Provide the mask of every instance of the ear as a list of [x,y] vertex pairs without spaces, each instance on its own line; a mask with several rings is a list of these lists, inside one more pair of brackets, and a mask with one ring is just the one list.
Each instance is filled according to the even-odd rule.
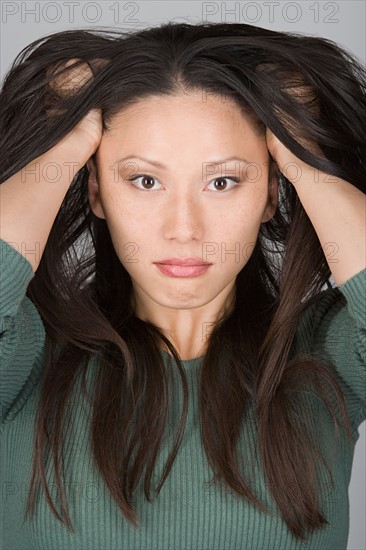
[[96,171],[95,162],[91,157],[86,164],[89,172],[88,185],[88,196],[91,209],[95,216],[99,218],[105,219],[105,216],[101,200],[98,179]]
[[279,172],[276,165],[272,165],[269,174],[268,200],[266,208],[263,214],[262,221],[261,223],[264,223],[270,220],[274,215],[277,209],[278,205],[278,174]]

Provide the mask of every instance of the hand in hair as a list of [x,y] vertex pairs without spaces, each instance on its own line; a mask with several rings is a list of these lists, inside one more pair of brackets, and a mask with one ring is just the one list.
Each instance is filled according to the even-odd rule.
[[[92,66],[85,62],[80,63],[82,60],[75,58],[50,67],[47,72],[47,76],[54,77],[47,85],[46,104],[46,113],[50,121],[55,117],[63,115],[68,109],[62,108],[59,105],[70,99],[82,90],[94,77],[94,70],[99,67],[101,60],[96,60]],[[72,131],[67,137],[67,141],[72,138],[78,148],[80,147],[80,142],[86,144],[88,148],[87,159],[94,154],[99,145],[102,135],[102,117],[100,109],[92,109]]]
[[[319,170],[315,173],[314,168],[300,159],[288,149],[270,129],[266,127],[266,140],[268,149],[280,170],[294,186],[300,201],[316,232],[323,249],[327,250],[329,244],[337,249],[337,259],[326,256],[330,270],[337,285],[341,285],[365,268],[365,252],[366,248],[365,227],[366,220],[365,211],[365,194],[359,189],[344,179],[335,177],[324,171]],[[281,113],[281,122],[298,143],[319,157],[325,158],[318,145],[304,136],[301,125],[296,125],[293,119]],[[310,100],[309,87],[301,87],[297,89],[290,88],[296,101],[306,103],[305,107],[311,116],[316,117],[319,113],[317,105],[314,101],[314,95]]]
[[[280,171],[284,173],[287,179],[290,181],[296,178],[305,171],[312,170],[311,166],[300,159],[288,149],[274,133],[268,128],[266,128],[266,141],[269,152],[276,163]],[[292,97],[297,102],[303,104],[309,116],[316,120],[319,116],[320,110],[317,94],[314,88],[304,83],[303,78],[299,76],[295,77],[287,77],[284,87],[284,92]],[[284,125],[293,138],[302,146],[320,158],[325,159],[324,154],[316,143],[303,135],[302,126],[286,113],[280,111],[279,118],[280,122]]]
[[[286,147],[274,133],[267,127],[266,130],[266,141],[267,147],[271,156],[275,162],[278,168],[286,177],[290,181],[294,184],[294,179],[298,179],[300,174],[314,169],[311,166],[300,159]],[[318,156],[322,158],[325,158],[319,147],[312,143],[306,142],[300,138],[296,140],[304,147],[313,152]]]

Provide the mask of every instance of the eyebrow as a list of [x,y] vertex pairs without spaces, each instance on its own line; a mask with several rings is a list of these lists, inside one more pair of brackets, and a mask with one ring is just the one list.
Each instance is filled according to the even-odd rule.
[[[140,157],[137,155],[130,155],[119,159],[114,162],[118,163],[123,162],[127,160],[136,159],[142,160],[144,162],[163,169],[167,169],[168,167],[161,163],[157,161],[151,159]],[[229,161],[233,160],[245,163],[245,164],[249,164],[252,162],[244,158],[241,158],[233,156],[225,159],[208,161],[205,163],[210,164],[222,164]]]

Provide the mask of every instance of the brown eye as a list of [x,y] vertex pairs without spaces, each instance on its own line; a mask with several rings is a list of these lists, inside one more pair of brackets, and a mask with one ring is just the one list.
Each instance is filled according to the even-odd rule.
[[227,187],[227,183],[225,178],[217,178],[214,183],[217,189],[225,189]]
[[[209,185],[213,184],[214,185],[216,190],[223,192],[226,191],[227,185],[227,180],[231,180],[237,183],[241,182],[239,178],[220,177],[213,180]],[[236,187],[234,184],[231,188]]]
[[151,176],[145,174],[142,174],[138,175],[133,178],[128,179],[128,181],[134,182],[140,178],[143,180],[139,183],[144,187],[136,187],[140,190],[147,191],[154,188],[152,187],[154,186],[156,179]]
[[152,187],[154,183],[153,182],[154,178],[153,178],[149,176],[142,176],[142,182],[141,182],[144,187],[146,185],[148,189]]

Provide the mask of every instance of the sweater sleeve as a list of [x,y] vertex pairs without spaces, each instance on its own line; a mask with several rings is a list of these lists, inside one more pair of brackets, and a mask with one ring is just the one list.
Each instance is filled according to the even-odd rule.
[[341,387],[344,396],[352,427],[355,431],[366,418],[366,269],[363,269],[341,285],[321,292],[319,299],[306,310],[302,322],[302,335],[311,333],[310,347],[303,342],[312,355],[331,366]]
[[46,337],[44,325],[38,311],[33,303],[26,295],[27,286],[35,275],[29,261],[14,248],[4,240],[0,239],[0,405],[1,421],[5,420],[11,408],[21,406],[29,395],[36,381],[36,375],[34,367],[40,360],[44,349]]

